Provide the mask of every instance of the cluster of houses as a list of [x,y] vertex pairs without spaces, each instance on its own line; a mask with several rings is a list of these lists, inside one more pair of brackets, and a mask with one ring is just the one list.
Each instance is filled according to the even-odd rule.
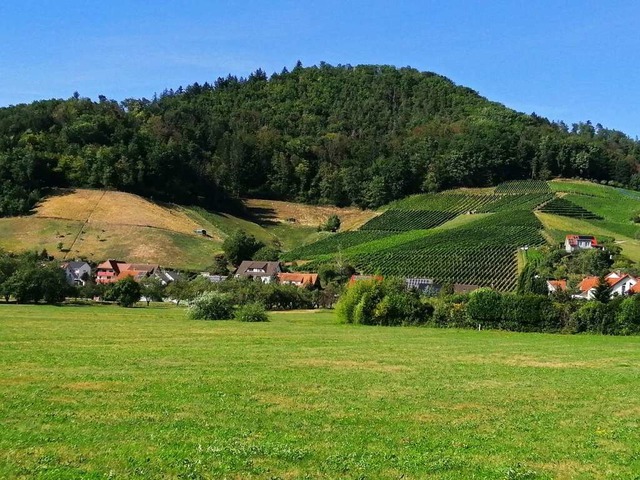
[[[640,279],[636,277],[620,272],[612,272],[604,277],[611,291],[611,296],[619,296],[630,295],[640,293]],[[578,285],[579,293],[572,295],[575,298],[590,300],[595,298],[595,293],[599,283],[599,277],[593,276],[588,276],[581,281]],[[568,290],[567,280],[548,280],[547,286],[550,293]]]
[[181,278],[181,274],[175,271],[164,269],[157,265],[128,263],[116,260],[110,259],[96,266],[94,277],[92,268],[90,264],[84,261],[71,261],[65,262],[60,266],[65,272],[67,281],[70,285],[81,286],[85,285],[90,279],[95,278],[95,283],[100,284],[107,284],[114,283],[126,277],[130,277],[137,281],[141,280],[148,277],[156,277],[164,286]]
[[[128,277],[138,281],[150,277],[156,277],[164,286],[180,279],[182,274],[176,271],[161,268],[159,265],[131,263],[110,259],[96,266],[94,276],[91,265],[83,261],[69,261],[62,264],[69,285],[83,285],[93,277],[97,284],[111,284]],[[284,272],[281,263],[276,261],[257,261],[249,260],[241,263],[233,275],[237,278],[250,278],[266,284],[274,282],[308,288],[316,288],[320,286],[318,274],[309,272]],[[640,279],[620,272],[612,272],[605,277],[613,295],[626,295],[640,292]],[[595,237],[583,235],[566,235],[565,248],[568,253],[586,249],[603,249]],[[428,295],[436,295],[443,287],[430,278],[404,278],[407,287]],[[572,295],[576,298],[593,299],[599,281],[598,277],[586,277],[578,285],[579,294]],[[567,280],[548,280],[547,285],[549,293],[568,290]],[[468,293],[480,287],[477,285],[453,284],[453,293]],[[200,274],[213,283],[224,281],[228,276],[204,273]],[[381,276],[361,275],[352,275],[350,283],[366,280],[376,279],[381,280]]]
[[[131,263],[110,259],[96,266],[94,275],[90,264],[83,261],[67,261],[60,266],[64,269],[69,285],[84,286],[90,279],[95,278],[95,284],[111,284],[128,277],[132,278],[137,281],[151,277],[156,277],[164,286],[178,280],[183,276],[180,272],[161,268],[160,265]],[[310,288],[319,287],[319,281],[318,274],[301,272],[291,273],[283,272],[280,262],[254,261],[243,261],[233,276],[240,278],[251,278],[267,284],[273,282]],[[200,274],[213,283],[219,282],[228,279],[226,275]]]
[[[611,291],[611,296],[621,296],[640,293],[640,279],[628,274],[620,272],[612,272],[604,277]],[[587,235],[567,235],[565,239],[565,249],[569,254],[581,250],[596,249],[604,249],[604,247],[598,243],[596,237]],[[599,284],[599,277],[593,276],[587,276],[577,286],[579,293],[573,294],[572,297],[582,299],[590,300],[595,298],[596,289]],[[567,280],[547,280],[547,286],[549,293],[568,290]]]

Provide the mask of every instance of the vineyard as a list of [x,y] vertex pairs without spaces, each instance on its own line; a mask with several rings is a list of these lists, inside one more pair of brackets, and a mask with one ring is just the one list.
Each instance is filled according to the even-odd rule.
[[553,214],[567,217],[592,220],[601,220],[602,217],[570,201],[563,198],[555,198],[540,208],[540,212]]
[[364,273],[380,273],[384,275],[411,276],[427,276],[441,283],[468,283],[483,286],[492,286],[497,289],[508,290],[515,287],[517,270],[517,261],[516,252],[520,247],[543,245],[545,241],[540,232],[543,227],[532,212],[519,212],[518,216],[507,213],[496,214],[460,228],[441,232],[385,250],[354,256],[352,260],[357,268]]
[[374,218],[360,228],[364,231],[405,231],[434,228],[456,217],[456,213],[444,211],[420,210],[394,210],[387,211],[383,214]]
[[348,231],[334,234],[319,241],[298,248],[283,256],[283,261],[291,261],[299,259],[307,259],[322,255],[334,253],[351,247],[381,239],[393,235],[393,232],[381,231]]
[[366,223],[359,231],[337,234],[289,253],[286,258],[290,260],[302,259],[310,261],[305,268],[316,268],[340,250],[342,260],[352,263],[359,272],[366,274],[380,273],[389,276],[414,277],[429,277],[440,283],[462,283],[508,290],[515,288],[518,270],[518,251],[547,243],[542,235],[543,227],[533,211],[588,220],[602,219],[599,215],[565,198],[558,198],[545,181],[525,180],[499,184],[494,193],[465,194],[457,192],[415,195],[390,204],[385,212]]
[[491,203],[478,210],[478,213],[495,213],[513,210],[520,210],[531,211],[554,198],[553,194],[549,193],[545,193],[543,194],[529,194],[507,195],[495,195],[495,200]]
[[456,213],[461,213],[475,211],[495,201],[496,197],[493,195],[469,195],[443,192],[439,194],[427,194],[415,195],[396,202],[390,205],[390,210],[419,210],[442,211]]
[[523,180],[521,181],[512,181],[503,183],[497,186],[495,190],[495,194],[538,194],[551,193],[551,189],[546,181],[538,180]]

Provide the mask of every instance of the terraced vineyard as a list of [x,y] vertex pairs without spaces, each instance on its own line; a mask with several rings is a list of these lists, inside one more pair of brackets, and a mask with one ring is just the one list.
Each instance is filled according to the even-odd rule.
[[550,200],[554,198],[553,193],[544,193],[542,194],[503,195],[495,195],[495,200],[477,211],[480,213],[494,213],[512,210],[525,210],[530,211]]
[[546,181],[538,180],[522,180],[520,181],[512,181],[503,183],[497,186],[495,190],[495,194],[538,194],[551,193],[551,189]]
[[300,247],[283,256],[283,260],[288,261],[299,259],[308,259],[316,256],[329,254],[361,244],[370,242],[394,235],[394,233],[389,231],[373,231],[352,231],[337,233],[318,241],[305,246]]
[[419,210],[400,210],[392,209],[379,216],[374,218],[360,228],[364,231],[405,231],[434,228],[454,218],[458,214],[447,211]]
[[570,201],[563,198],[555,198],[539,209],[541,212],[553,214],[567,217],[592,220],[601,220],[602,217]]
[[390,205],[390,210],[420,210],[443,211],[455,213],[460,213],[474,211],[479,209],[495,201],[497,196],[491,195],[469,195],[443,192],[438,194],[424,194],[411,196],[396,202]]
[[352,259],[356,267],[364,273],[381,273],[385,275],[410,276],[425,276],[430,277],[441,283],[467,283],[507,290],[515,288],[517,273],[517,260],[516,253],[519,247],[542,245],[545,241],[540,232],[543,227],[533,213],[520,211],[517,216],[507,212],[490,216],[471,224],[455,229],[441,232],[388,249],[370,253],[357,255]]
[[[516,253],[519,247],[539,245],[546,242],[541,234],[542,226],[533,213],[534,209],[553,198],[553,194],[545,182],[510,182],[502,188],[503,194],[481,195],[449,193],[418,195],[393,203],[386,212],[365,224],[360,231],[340,234],[291,252],[287,258],[309,259],[315,267],[328,255],[340,249],[346,258],[361,272],[397,276],[416,276],[429,277],[441,283],[465,283],[507,290],[515,287],[518,266]],[[462,214],[482,213],[492,214],[455,228],[438,230],[437,227]],[[391,235],[395,232],[434,229],[433,233],[419,235],[414,238],[401,238],[404,234]],[[379,242],[384,238],[390,241]]]
[[357,269],[364,271],[374,271],[389,276],[398,276],[402,277],[411,276],[432,278],[441,283],[460,283],[484,286],[489,286],[502,290],[511,290],[515,285],[515,279],[517,275],[517,263],[516,254],[512,247],[487,247],[480,252],[476,247],[466,247],[454,250],[444,247],[438,247],[415,251],[403,250],[391,252],[382,252],[354,257],[354,264]]

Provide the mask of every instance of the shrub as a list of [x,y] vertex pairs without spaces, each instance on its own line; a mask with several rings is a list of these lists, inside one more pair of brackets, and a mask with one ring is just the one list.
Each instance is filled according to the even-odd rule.
[[418,293],[406,289],[403,282],[391,279],[381,281],[376,280],[356,282],[348,287],[336,306],[337,315],[343,322],[348,323],[389,326],[394,325],[421,324],[426,323],[430,320],[433,313],[433,307],[428,303],[422,301]]
[[607,304],[596,301],[589,301],[580,307],[571,317],[576,332],[610,333],[613,327],[614,321],[613,309]]
[[548,332],[559,331],[562,327],[559,313],[554,307],[552,300],[546,296],[528,294],[524,295],[510,294],[503,294],[501,306],[502,316],[501,328],[513,331],[529,331]]
[[617,333],[626,335],[640,333],[640,295],[636,294],[624,299],[620,304],[616,320]]
[[190,303],[188,313],[189,318],[199,320],[224,320],[233,318],[233,303],[230,296],[219,292],[204,292],[198,296]]
[[120,306],[127,307],[131,307],[141,299],[141,287],[132,277],[125,277],[112,285],[108,292],[108,298],[115,300]]
[[488,288],[481,288],[471,293],[468,301],[466,310],[470,320],[474,323],[482,324],[483,326],[494,327],[498,326],[502,317],[501,305],[502,307],[502,299],[500,293]]
[[268,317],[264,306],[259,303],[250,303],[239,307],[236,311],[235,316],[236,320],[243,322],[268,322]]

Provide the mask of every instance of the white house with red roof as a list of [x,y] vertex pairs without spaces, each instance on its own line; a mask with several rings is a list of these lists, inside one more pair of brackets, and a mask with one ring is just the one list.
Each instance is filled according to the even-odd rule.
[[567,235],[565,239],[565,250],[569,253],[580,250],[587,249],[598,248],[602,248],[598,243],[596,237],[592,236],[584,235]]
[[117,260],[109,259],[96,267],[96,283],[101,284],[105,284],[114,283],[126,277],[131,277],[137,281],[149,276],[159,269],[159,265],[139,264],[131,264]]
[[[627,295],[631,293],[636,293],[640,288],[635,286],[638,285],[638,279],[630,275],[619,272],[613,272],[604,277],[605,279],[611,289],[611,296],[620,296]],[[599,278],[595,276],[591,276],[583,279],[578,286],[581,293],[577,297],[585,298],[590,300],[594,298],[594,293],[599,282]]]
[[567,289],[567,280],[548,280],[547,282],[547,286],[549,293],[552,293],[560,291],[566,291]]

